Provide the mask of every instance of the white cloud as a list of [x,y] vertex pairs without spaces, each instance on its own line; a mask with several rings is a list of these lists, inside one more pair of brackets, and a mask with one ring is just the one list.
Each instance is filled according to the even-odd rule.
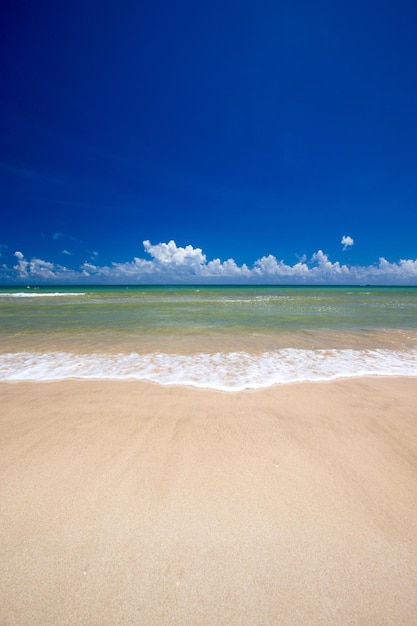
[[354,241],[352,237],[344,235],[341,240],[341,244],[343,245],[343,249],[344,251],[349,247],[354,245]]
[[13,270],[15,270],[19,278],[24,278],[28,277],[28,263],[24,257],[23,253],[17,250],[14,254],[18,261],[17,265],[13,265]]
[[191,244],[184,247],[179,246],[172,240],[167,243],[152,244],[147,240],[142,243],[149,259],[138,257],[128,262],[114,262],[109,265],[98,265],[96,261],[86,261],[77,269],[73,269],[34,257],[28,261],[20,250],[15,252],[16,264],[11,268],[4,264],[0,272],[1,282],[64,283],[225,283],[327,284],[417,284],[417,260],[403,259],[397,262],[391,262],[381,257],[376,265],[363,266],[342,264],[338,261],[331,261],[328,255],[321,250],[316,251],[309,260],[304,256],[293,265],[288,264],[271,254],[261,257],[250,268],[246,264],[238,265],[233,258],[223,261],[219,258],[208,260],[201,248],[194,248]]
[[6,278],[14,278],[18,281],[23,279],[24,280],[40,282],[47,281],[55,282],[62,280],[65,282],[71,281],[75,282],[80,273],[60,265],[56,265],[50,262],[37,258],[33,258],[28,262],[21,251],[17,251],[13,254],[19,262],[11,268],[14,275],[10,275],[10,269],[5,266],[5,272]]
[[312,275],[319,277],[321,281],[325,280],[326,278],[331,282],[339,281],[344,282],[346,278],[351,274],[348,266],[342,265],[338,262],[331,263],[328,257],[321,249],[318,252],[314,253],[311,260],[315,265],[309,270]]
[[300,279],[307,278],[309,273],[309,269],[307,264],[303,262],[299,262],[292,266],[285,264],[282,260],[278,261],[274,255],[267,255],[269,256],[263,257],[255,262],[253,271],[259,278],[284,279],[289,278]]
[[202,274],[207,278],[222,278],[227,277],[231,280],[235,278],[243,279],[246,277],[250,279],[251,273],[245,263],[239,267],[233,259],[229,259],[223,262],[219,259],[214,259],[208,263],[203,268]]
[[206,255],[203,254],[201,248],[193,248],[190,244],[185,247],[186,248],[178,247],[172,239],[168,244],[164,243],[160,243],[156,245],[152,245],[148,239],[143,244],[146,252],[153,258],[155,262],[165,265],[171,265],[175,267],[185,267],[198,269],[199,268],[206,263]]

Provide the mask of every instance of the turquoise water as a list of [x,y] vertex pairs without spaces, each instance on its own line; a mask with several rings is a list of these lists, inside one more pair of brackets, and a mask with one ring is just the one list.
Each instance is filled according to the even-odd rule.
[[[261,386],[266,359],[273,369],[287,362],[287,373],[297,361],[297,372],[308,362],[305,379],[314,377],[310,370],[320,371],[315,358],[326,364],[322,357],[327,352],[327,365],[333,357],[332,376],[347,375],[348,361],[356,358],[356,368],[378,350],[384,352],[384,358],[380,353],[378,369],[372,357],[373,371],[387,375],[398,373],[398,362],[407,363],[402,374],[415,375],[409,359],[415,355],[417,332],[417,287],[322,287],[220,286],[117,286],[83,287],[2,288],[0,294],[0,357],[7,360],[7,372],[0,375],[7,379],[13,359],[16,364],[19,354],[32,355],[26,358],[47,360],[56,371],[75,359],[80,378],[88,369],[95,377],[106,370],[106,377],[151,378],[140,373],[152,367],[159,372],[159,383],[173,369],[169,379],[175,382],[175,370],[181,357],[182,367],[198,378],[203,386],[213,373],[224,369],[226,378],[247,359],[245,388],[255,378]],[[19,377],[31,370],[25,360],[15,368]],[[127,364],[126,357],[137,356],[136,362]],[[35,379],[43,379],[41,366]],[[231,354],[241,355],[231,363]],[[122,357],[126,359],[121,370],[119,361]],[[390,356],[396,365],[389,368]],[[344,364],[337,370],[337,362]]]

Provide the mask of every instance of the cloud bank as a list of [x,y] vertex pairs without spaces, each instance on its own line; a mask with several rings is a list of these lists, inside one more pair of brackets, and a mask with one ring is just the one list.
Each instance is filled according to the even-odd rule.
[[[77,270],[37,258],[27,260],[21,251],[14,252],[16,263],[10,268],[4,264],[1,270],[1,283],[6,284],[52,284],[167,284],[172,283],[231,284],[375,284],[417,284],[417,260],[401,260],[397,262],[390,262],[382,257],[375,265],[363,266],[342,264],[338,261],[330,261],[329,256],[319,249],[308,260],[304,257],[292,266],[270,254],[259,259],[250,267],[245,264],[239,266],[232,258],[224,261],[217,259],[208,260],[201,248],[194,248],[191,244],[184,247],[179,246],[172,240],[167,243],[152,244],[148,239],[143,242],[144,249],[149,258],[136,257],[130,262],[114,262],[110,265],[99,265],[95,262],[85,261]],[[351,237],[343,236],[342,244],[346,246],[354,245]]]

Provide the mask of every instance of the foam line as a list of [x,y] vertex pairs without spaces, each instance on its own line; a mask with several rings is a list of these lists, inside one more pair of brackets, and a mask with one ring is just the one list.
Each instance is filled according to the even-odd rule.
[[0,354],[0,381],[48,381],[71,379],[141,380],[154,382],[163,385],[178,385],[226,391],[237,391],[247,389],[259,389],[281,384],[310,381],[329,381],[341,378],[368,376],[417,376],[417,350],[406,352],[387,350],[316,350],[285,349],[256,355],[243,352],[187,355],[159,353],[137,354],[77,354],[61,352],[47,353],[34,353],[24,352]]

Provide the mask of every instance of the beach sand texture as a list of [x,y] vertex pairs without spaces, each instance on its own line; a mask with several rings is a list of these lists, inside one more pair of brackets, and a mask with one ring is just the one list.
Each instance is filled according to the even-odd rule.
[[0,383],[1,429],[0,482],[1,525],[0,624],[87,625],[141,624],[156,625],[417,624],[417,383],[411,378],[343,380],[330,383],[286,385],[255,392],[224,393],[131,382]]

